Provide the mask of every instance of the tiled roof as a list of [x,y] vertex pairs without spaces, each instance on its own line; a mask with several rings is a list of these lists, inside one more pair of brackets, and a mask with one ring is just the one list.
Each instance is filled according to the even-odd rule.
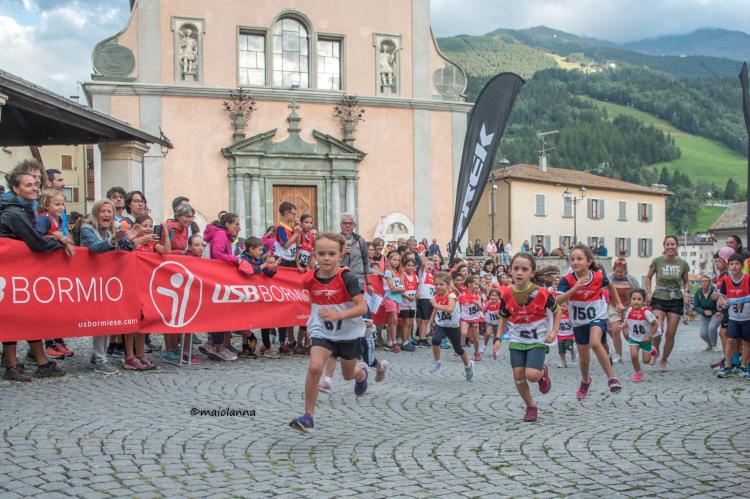
[[565,185],[576,187],[584,186],[590,188],[631,192],[638,192],[656,195],[668,196],[674,194],[667,190],[654,188],[610,178],[591,174],[576,170],[548,167],[546,172],[542,172],[538,165],[524,164],[518,164],[495,170],[491,174],[493,178],[498,180],[506,178],[517,179],[550,184]]
[[729,204],[724,212],[711,227],[710,230],[744,229],[744,223],[747,213],[747,202],[742,202],[738,203],[733,203]]

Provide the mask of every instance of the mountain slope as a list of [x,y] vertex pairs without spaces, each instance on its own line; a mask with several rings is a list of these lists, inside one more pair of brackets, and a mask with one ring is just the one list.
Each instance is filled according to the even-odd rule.
[[750,60],[750,34],[739,31],[733,31],[721,29],[700,29],[688,34],[672,36],[666,36],[638,41],[625,44],[623,48],[634,51],[654,55],[699,55],[731,59],[741,61]]

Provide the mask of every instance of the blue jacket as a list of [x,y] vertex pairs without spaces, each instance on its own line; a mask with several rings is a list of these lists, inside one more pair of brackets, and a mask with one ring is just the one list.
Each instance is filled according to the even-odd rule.
[[91,224],[84,224],[81,228],[81,233],[80,238],[81,246],[85,246],[93,253],[102,253],[118,249],[127,251],[131,251],[135,249],[135,243],[124,237],[115,243],[115,246],[111,245],[110,240],[112,236],[111,232],[107,230],[101,230],[97,231]]

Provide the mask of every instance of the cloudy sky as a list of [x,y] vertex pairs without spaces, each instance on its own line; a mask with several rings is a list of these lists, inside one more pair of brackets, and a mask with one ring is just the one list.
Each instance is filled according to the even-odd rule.
[[[482,34],[500,27],[517,28],[545,25],[570,32],[622,42],[668,34],[681,34],[703,27],[717,27],[750,31],[750,9],[746,0],[431,0],[433,28],[438,36],[461,34]],[[0,0],[0,68],[12,72],[65,95],[78,95],[77,81],[90,79],[91,70],[90,53],[97,42],[118,32],[126,23],[129,13],[129,0]]]

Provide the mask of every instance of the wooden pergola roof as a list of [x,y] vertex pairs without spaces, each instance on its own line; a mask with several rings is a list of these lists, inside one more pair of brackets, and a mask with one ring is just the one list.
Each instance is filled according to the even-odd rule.
[[[142,143],[155,144],[172,149],[172,144],[165,136],[157,137],[135,128],[124,122],[89,108],[7,72],[0,70],[0,147],[19,146],[70,145],[128,141],[137,141]],[[7,99],[3,105],[3,98]]]

